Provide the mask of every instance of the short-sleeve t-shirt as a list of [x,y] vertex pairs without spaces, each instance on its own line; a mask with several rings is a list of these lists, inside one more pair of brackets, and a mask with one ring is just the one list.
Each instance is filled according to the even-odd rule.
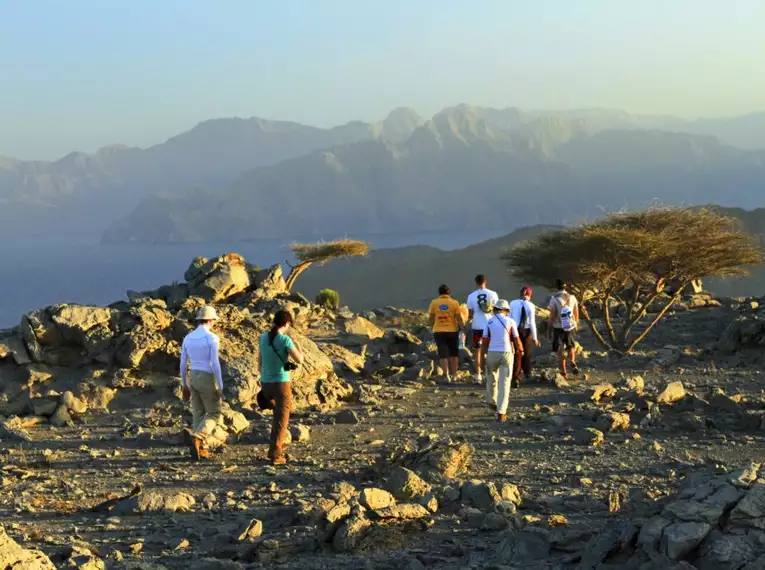
[[512,340],[519,336],[516,322],[512,318],[500,314],[496,314],[488,321],[483,333],[483,337],[489,339],[488,352],[513,352],[514,346]]
[[289,336],[282,334],[277,334],[273,342],[273,349],[269,344],[268,332],[261,334],[260,341],[261,365],[261,383],[278,383],[291,381],[289,372],[284,369],[284,363],[289,359],[289,351],[295,347],[294,343]]
[[479,302],[483,300],[487,301],[492,305],[496,305],[499,299],[497,293],[486,288],[476,290],[469,295],[467,299],[467,305],[468,309],[473,311],[472,329],[476,331],[482,331],[485,327],[488,320],[493,315],[484,313],[479,306]]
[[457,321],[457,317],[459,309],[459,302],[447,295],[442,295],[431,302],[429,309],[429,314],[435,316],[433,328],[433,333],[442,332],[457,332],[458,328]]

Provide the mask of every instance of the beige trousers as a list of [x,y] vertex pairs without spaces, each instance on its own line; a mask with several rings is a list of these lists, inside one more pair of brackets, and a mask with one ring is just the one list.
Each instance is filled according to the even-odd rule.
[[221,401],[217,395],[217,385],[214,374],[196,370],[190,370],[190,387],[191,397],[190,401],[192,414],[192,430],[196,436],[204,438],[212,432],[216,425],[222,421],[221,408]]
[[492,351],[487,352],[486,363],[487,374],[486,381],[486,399],[489,404],[496,405],[497,413],[506,414],[509,403],[509,399],[512,376],[513,364],[514,356],[513,352],[497,352]]

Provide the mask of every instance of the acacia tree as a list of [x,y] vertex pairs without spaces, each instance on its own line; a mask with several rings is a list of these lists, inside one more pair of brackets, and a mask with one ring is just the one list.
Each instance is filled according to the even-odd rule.
[[[581,300],[580,311],[598,341],[606,348],[627,352],[632,351],[646,336],[676,302],[691,283],[706,277],[726,277],[747,274],[745,267],[763,262],[762,250],[754,237],[739,230],[738,220],[701,208],[655,208],[644,211],[611,214],[596,222],[548,232],[531,241],[519,244],[502,256],[515,277],[548,287],[558,278],[566,280],[574,294]],[[632,334],[635,326],[645,317],[649,308],[658,301],[659,308],[639,334]],[[614,306],[621,306],[625,309],[618,320],[614,313]]]
[[333,259],[352,256],[366,256],[370,247],[366,242],[348,239],[344,239],[327,242],[321,242],[310,244],[303,244],[293,243],[290,247],[298,262],[294,265],[287,262],[290,267],[290,272],[286,279],[287,291],[291,290],[297,278],[304,271],[313,264],[321,265]]

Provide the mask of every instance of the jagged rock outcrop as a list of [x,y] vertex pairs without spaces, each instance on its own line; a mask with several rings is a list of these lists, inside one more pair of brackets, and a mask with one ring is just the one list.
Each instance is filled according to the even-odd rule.
[[747,348],[760,348],[765,347],[765,318],[758,315],[750,315],[748,316],[740,316],[728,325],[723,332],[717,344],[716,349],[725,354],[732,354]]
[[[765,543],[760,539],[765,521],[765,480],[757,479],[759,464],[752,464],[732,473],[719,475],[703,470],[692,473],[683,483],[678,493],[664,500],[663,510],[640,524],[623,518],[611,522],[587,543],[582,545],[580,568],[592,568],[600,564],[627,569],[658,568],[696,568],[700,570],[755,568],[765,560]],[[534,534],[527,536],[512,530],[498,553],[498,559],[505,563],[544,559],[553,561],[564,553],[555,551],[549,531],[534,528]]]
[[52,562],[45,554],[37,550],[25,549],[9,536],[7,534],[4,527],[0,526],[0,569],[17,570],[55,570],[56,566]]
[[[425,370],[430,363],[425,342],[405,330],[386,331],[366,319],[346,311],[339,316],[313,304],[300,295],[287,292],[280,265],[261,270],[249,264],[239,254],[227,254],[211,259],[195,258],[185,274],[187,282],[164,286],[152,291],[129,291],[126,299],[105,307],[65,304],[51,305],[26,314],[16,329],[0,331],[0,365],[8,381],[0,389],[0,411],[6,416],[34,414],[57,425],[70,425],[82,412],[60,402],[58,393],[51,394],[75,369],[87,376],[92,370],[99,379],[107,369],[112,380],[91,382],[92,395],[70,382],[58,390],[70,390],[87,401],[98,391],[100,402],[94,409],[104,409],[116,393],[104,394],[100,389],[118,390],[126,386],[145,387],[143,376],[155,374],[167,377],[178,377],[181,341],[194,327],[193,317],[200,306],[214,304],[220,317],[214,328],[220,339],[220,355],[227,399],[237,406],[252,407],[260,388],[258,362],[260,336],[269,329],[271,316],[278,309],[290,310],[296,320],[290,334],[304,356],[304,362],[293,374],[294,408],[331,409],[350,396],[354,389],[345,381],[363,374],[370,374],[396,364],[413,371],[418,365]],[[339,337],[323,339],[319,346],[309,335],[312,329],[334,330]],[[356,346],[354,351],[334,343],[349,344]]]
[[250,277],[244,258],[238,254],[231,253],[209,260],[202,257],[196,258],[186,272],[184,277],[188,283],[190,295],[200,297],[209,302],[216,302],[247,289],[250,285]]

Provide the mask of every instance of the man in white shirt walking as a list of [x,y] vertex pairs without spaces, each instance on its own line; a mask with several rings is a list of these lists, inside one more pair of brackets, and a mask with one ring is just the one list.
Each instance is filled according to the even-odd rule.
[[509,316],[510,304],[505,300],[499,300],[494,309],[494,316],[488,321],[484,330],[483,336],[487,344],[487,373],[486,396],[487,401],[492,407],[496,406],[497,420],[503,422],[507,420],[507,414],[514,358],[522,358],[523,351],[516,323]]
[[493,308],[499,299],[497,293],[491,290],[486,287],[487,281],[484,275],[480,274],[475,277],[475,282],[478,288],[468,296],[467,301],[468,315],[471,321],[472,330],[471,345],[474,351],[475,376],[475,380],[479,385],[482,381],[482,371],[484,366],[485,348],[483,345],[483,333],[487,323],[492,314]]
[[579,320],[579,310],[577,298],[567,291],[567,284],[559,278],[556,282],[557,291],[551,298],[549,305],[550,314],[547,332],[548,340],[552,335],[552,349],[558,354],[560,362],[560,372],[564,379],[567,375],[567,359],[571,361],[572,370],[575,375],[579,374],[579,369],[576,363],[576,332]]
[[183,396],[184,401],[190,401],[192,414],[192,456],[196,459],[208,458],[210,454],[205,445],[205,439],[222,419],[221,408],[223,385],[221,368],[218,355],[219,351],[219,337],[210,331],[218,317],[214,308],[207,306],[200,308],[196,316],[197,328],[185,337],[182,344],[180,368]]
[[520,387],[522,374],[529,380],[531,373],[531,344],[533,343],[536,347],[540,346],[537,334],[535,314],[536,309],[534,304],[531,302],[532,290],[531,286],[523,286],[520,291],[520,297],[510,303],[510,316],[518,325],[518,330],[523,348],[523,358],[514,358],[513,387]]

